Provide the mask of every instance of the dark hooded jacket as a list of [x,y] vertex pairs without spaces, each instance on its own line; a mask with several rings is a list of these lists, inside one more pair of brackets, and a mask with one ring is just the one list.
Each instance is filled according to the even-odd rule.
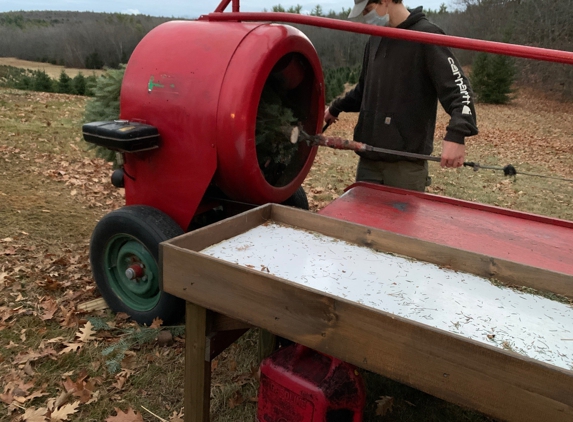
[[[449,48],[429,44],[372,36],[366,45],[361,74],[358,84],[343,97],[334,101],[330,107],[331,114],[337,117],[340,112],[360,112],[353,139],[377,147],[428,155],[432,153],[438,100],[451,117],[444,140],[463,144],[465,137],[477,134],[476,118],[473,93],[459,63]],[[444,34],[440,28],[429,22],[420,7],[412,11],[409,16],[398,28],[440,34]],[[372,152],[359,152],[360,156],[374,160],[393,161],[406,160],[402,157]]]

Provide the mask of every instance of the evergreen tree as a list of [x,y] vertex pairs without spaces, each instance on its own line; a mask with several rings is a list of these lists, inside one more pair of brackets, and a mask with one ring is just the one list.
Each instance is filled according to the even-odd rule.
[[24,90],[32,90],[33,85],[33,81],[31,77],[26,74],[22,75],[13,82],[13,87],[17,89]]
[[353,73],[349,67],[345,67],[341,68],[337,68],[324,69],[325,100],[328,104],[337,97],[344,92],[344,84],[347,82],[354,83],[350,81]]
[[296,6],[292,6],[286,11],[289,13],[301,14],[302,9],[302,5],[298,4]]
[[323,10],[322,8],[318,3],[312,10],[310,13],[311,16],[323,16]]
[[335,95],[338,96],[344,92],[345,85],[345,81],[343,77],[340,75],[336,78],[335,83]]
[[85,96],[89,96],[93,97],[95,95],[94,92],[95,88],[97,84],[97,78],[95,74],[94,74],[87,76],[85,79],[86,86],[85,87]]
[[120,114],[119,103],[121,86],[125,70],[125,65],[118,69],[108,69],[105,74],[101,75],[97,80],[94,92],[94,98],[89,101],[86,106],[85,121],[98,121],[118,119]]
[[73,78],[72,83],[72,89],[71,93],[77,95],[86,95],[86,79],[81,72]]
[[33,71],[26,69],[22,69],[11,66],[0,66],[0,81],[2,86],[23,90],[31,90],[33,85],[31,76]]
[[354,70],[349,75],[348,83],[352,85],[356,84],[358,81],[359,76],[359,72]]
[[57,92],[69,94],[72,93],[72,79],[68,76],[64,70],[62,70],[60,74],[60,75],[57,86]]
[[516,78],[516,71],[513,59],[507,56],[501,55],[493,55],[485,53],[478,53],[473,63],[470,78],[474,92],[480,102],[495,104],[507,104],[511,99],[510,95],[513,91],[511,87]]
[[516,69],[514,59],[511,57],[503,55],[496,55],[491,58],[491,71],[493,83],[497,87],[496,94],[492,99],[492,102],[498,104],[507,104],[511,99],[511,95],[513,92],[512,86],[515,80],[516,74]]
[[261,171],[269,184],[275,185],[291,162],[298,150],[299,146],[290,142],[290,130],[297,124],[297,120],[292,110],[283,102],[283,98],[271,80],[265,84],[260,100],[257,113],[255,139],[258,163]]
[[[90,99],[86,105],[84,117],[84,121],[88,122],[114,120],[118,119],[120,115],[120,96],[121,86],[126,67],[123,65],[118,69],[108,69],[106,73],[97,78],[96,84],[94,88],[94,98]],[[89,149],[95,148],[96,155],[109,161],[115,162],[115,153],[105,148],[89,144]]]
[[481,92],[483,92],[485,86],[487,86],[487,81],[489,80],[488,59],[488,55],[485,53],[478,53],[475,57],[472,64],[472,68],[470,76],[470,81],[475,94],[479,96]]
[[45,71],[41,70],[37,70],[33,72],[32,84],[32,88],[34,91],[45,92],[54,92],[54,86],[53,81]]

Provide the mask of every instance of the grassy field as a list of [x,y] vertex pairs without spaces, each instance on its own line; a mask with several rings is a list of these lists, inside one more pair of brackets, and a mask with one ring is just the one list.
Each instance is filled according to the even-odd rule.
[[[0,421],[34,421],[51,420],[89,421],[179,421],[183,395],[184,338],[180,327],[142,328],[109,311],[79,312],[76,306],[97,297],[88,262],[88,240],[97,221],[106,213],[123,205],[123,192],[110,186],[111,166],[88,153],[81,137],[81,121],[86,100],[81,97],[0,89],[0,273]],[[467,142],[467,160],[497,166],[512,164],[520,171],[573,179],[573,105],[555,102],[523,87],[509,106],[477,106],[480,134]],[[432,193],[570,220],[573,220],[573,183],[537,177],[505,178],[500,172],[464,169],[446,170],[431,162]],[[254,421],[257,385],[257,333],[252,331],[213,362],[212,421]],[[485,421],[486,417],[449,404],[395,382],[370,374],[364,374],[370,391],[365,421]],[[321,149],[304,185],[314,212],[336,199],[353,180],[357,158],[353,153]],[[350,113],[329,129],[329,134],[350,137],[357,116]],[[382,417],[375,414],[379,396],[393,396],[393,411]],[[440,113],[436,138],[443,136],[448,117]],[[122,416],[134,410],[139,416]],[[166,335],[156,339],[160,331]]]
[[106,72],[104,70],[100,70],[68,68],[61,66],[48,63],[28,61],[9,57],[0,57],[0,66],[9,66],[26,69],[35,70],[43,70],[52,78],[57,80],[63,69],[69,77],[74,78],[77,74],[81,73],[85,76],[95,75],[98,76]]

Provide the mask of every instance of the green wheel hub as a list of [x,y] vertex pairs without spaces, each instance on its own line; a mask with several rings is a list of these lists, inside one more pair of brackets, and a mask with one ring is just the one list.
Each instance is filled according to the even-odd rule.
[[147,248],[138,239],[126,234],[119,234],[111,238],[106,247],[105,254],[105,270],[109,285],[121,300],[131,309],[142,312],[151,310],[156,306],[160,298],[159,279],[159,270],[156,260]]

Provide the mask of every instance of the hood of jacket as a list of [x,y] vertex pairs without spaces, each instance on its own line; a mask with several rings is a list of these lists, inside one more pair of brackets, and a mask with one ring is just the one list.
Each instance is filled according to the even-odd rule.
[[425,14],[423,12],[423,8],[424,7],[420,6],[414,9],[407,9],[410,13],[406,20],[401,23],[401,24],[396,27],[398,28],[405,29],[409,29],[421,20],[426,18]]

